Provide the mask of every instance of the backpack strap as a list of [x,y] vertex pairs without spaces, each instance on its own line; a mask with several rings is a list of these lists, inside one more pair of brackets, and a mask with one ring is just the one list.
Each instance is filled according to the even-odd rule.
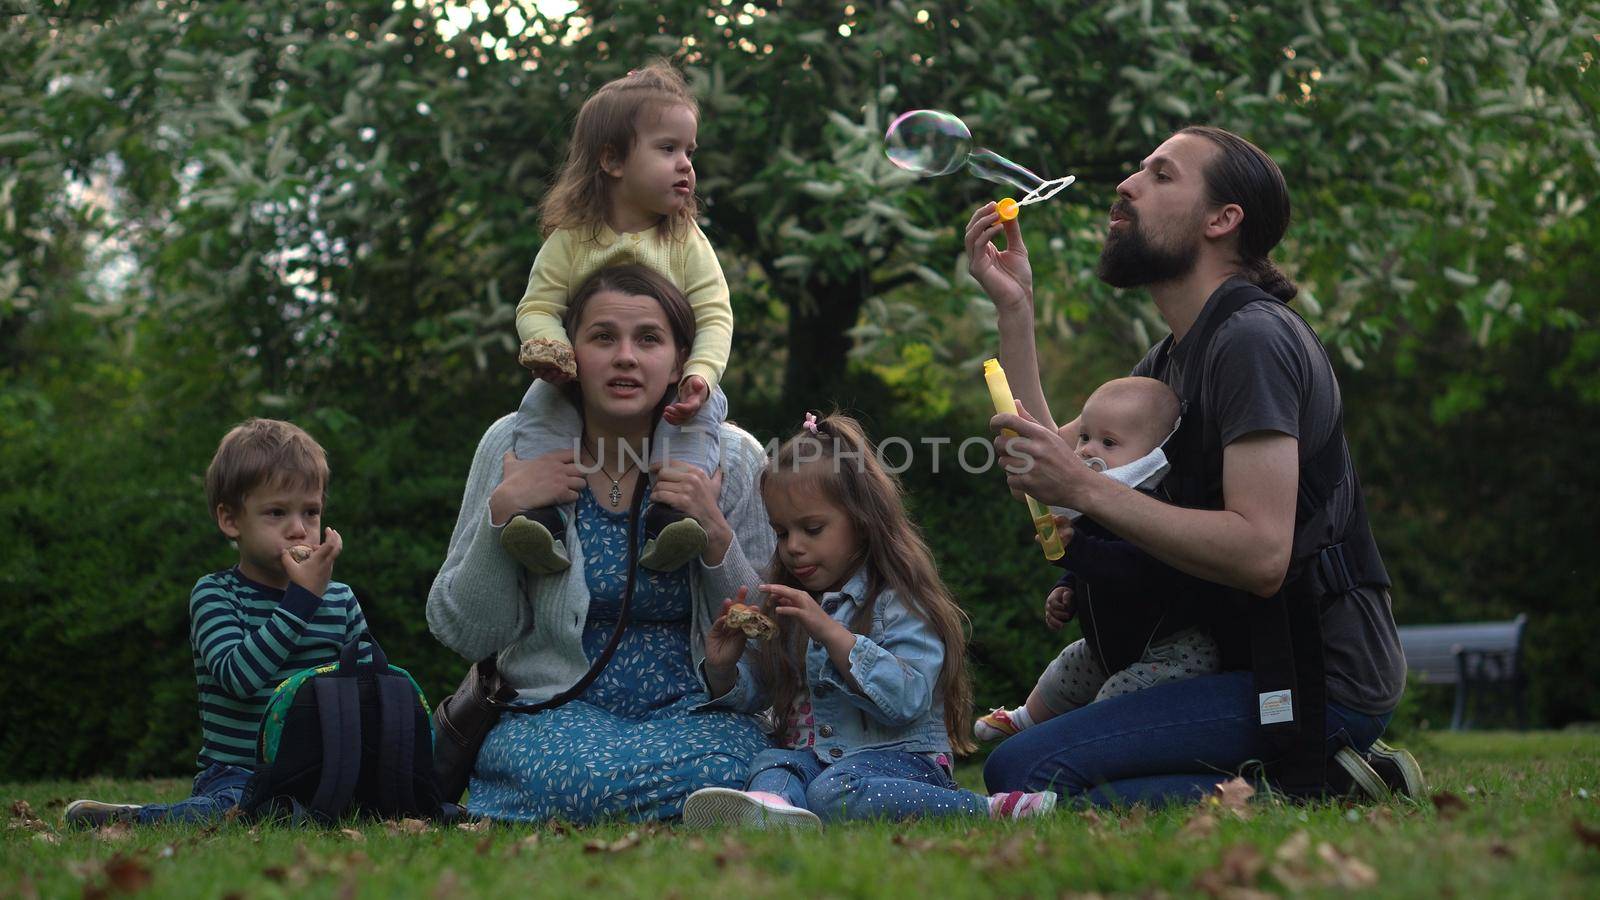
[[384,814],[412,814],[417,807],[414,786],[416,694],[409,680],[388,674],[381,674],[375,678],[379,701],[381,743],[379,749],[378,798]]
[[322,769],[319,783],[311,805],[312,814],[334,822],[345,812],[356,789],[361,767],[361,723],[359,693],[355,678],[347,676],[325,676],[311,680],[317,701],[322,743]]

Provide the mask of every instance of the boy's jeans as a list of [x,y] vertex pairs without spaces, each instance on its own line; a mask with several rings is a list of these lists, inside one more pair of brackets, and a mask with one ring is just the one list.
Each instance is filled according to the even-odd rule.
[[248,768],[213,763],[198,774],[193,782],[192,797],[172,804],[151,804],[142,806],[137,812],[137,821],[141,824],[168,823],[203,824],[218,820],[229,810],[237,806],[241,798],[246,784],[253,773]]
[[988,815],[987,798],[958,787],[946,767],[936,760],[939,755],[882,750],[851,753],[832,766],[826,766],[809,750],[768,749],[755,756],[745,790],[769,792],[784,797],[790,804],[813,811],[825,822],[882,818],[903,819],[911,816]]

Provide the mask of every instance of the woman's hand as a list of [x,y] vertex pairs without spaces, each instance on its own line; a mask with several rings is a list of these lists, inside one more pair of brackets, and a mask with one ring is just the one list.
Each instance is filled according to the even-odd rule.
[[732,529],[721,511],[718,503],[723,482],[723,475],[721,470],[710,476],[696,466],[679,462],[651,467],[657,478],[651,496],[653,501],[663,502],[697,521],[707,532],[707,546],[702,558],[706,565],[715,566],[720,564],[733,538]]
[[[1031,265],[1017,218],[1002,223],[992,201],[977,209],[970,219],[965,232],[965,246],[969,261],[969,272],[1001,312],[1020,309],[1031,310],[1033,298]],[[1006,251],[999,251],[991,241],[1003,232],[1007,245]]]
[[491,495],[489,501],[492,524],[501,525],[523,510],[540,508],[575,502],[587,481],[576,463],[574,452],[568,449],[555,451],[530,460],[519,459],[510,450],[502,457],[503,478]]
[[[1085,493],[1103,481],[1109,483],[1084,465],[1070,446],[1057,431],[1041,426],[1019,403],[1017,415],[998,414],[989,421],[997,436],[994,441],[1000,464],[1006,469],[1008,486],[1019,499],[1026,494],[1045,504],[1083,509]],[[1014,431],[1015,436],[1004,434],[1005,428]]]

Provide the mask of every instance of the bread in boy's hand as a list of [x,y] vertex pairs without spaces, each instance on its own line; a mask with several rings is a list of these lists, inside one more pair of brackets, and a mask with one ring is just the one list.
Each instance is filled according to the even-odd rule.
[[569,345],[552,339],[535,338],[522,342],[519,351],[519,364],[541,375],[547,370],[558,372],[568,380],[577,376],[574,353]]
[[729,608],[725,617],[729,627],[740,629],[750,638],[761,639],[769,638],[776,634],[777,627],[773,620],[761,612],[757,607],[734,602]]
[[314,549],[305,545],[296,545],[289,548],[289,552],[293,560],[297,563],[303,563],[309,558]]

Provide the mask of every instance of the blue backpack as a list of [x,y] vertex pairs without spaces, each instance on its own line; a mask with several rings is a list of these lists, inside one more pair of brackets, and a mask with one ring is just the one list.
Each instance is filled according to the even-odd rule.
[[[241,814],[251,820],[285,815],[326,825],[352,815],[390,819],[440,817],[442,809],[434,774],[432,724],[427,702],[416,682],[404,669],[389,665],[381,648],[367,635],[346,643],[338,663],[304,669],[280,684],[269,701],[258,738],[257,767],[240,800]],[[359,662],[362,644],[370,647],[370,662]]]

